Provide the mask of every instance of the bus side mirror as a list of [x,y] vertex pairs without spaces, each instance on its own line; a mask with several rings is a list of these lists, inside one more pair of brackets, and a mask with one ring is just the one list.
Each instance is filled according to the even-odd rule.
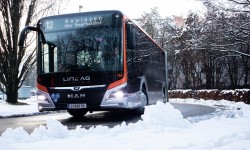
[[130,49],[134,49],[135,47],[135,32],[133,24],[132,24],[128,22],[127,24],[126,22],[126,27],[127,31],[126,29],[127,33],[126,31],[127,37],[127,48]]
[[24,42],[29,31],[35,31],[41,33],[42,42],[45,43],[46,43],[46,42],[43,32],[39,29],[35,27],[31,26],[25,26],[25,28],[20,32],[19,37],[18,45],[19,47],[23,47],[24,46]]

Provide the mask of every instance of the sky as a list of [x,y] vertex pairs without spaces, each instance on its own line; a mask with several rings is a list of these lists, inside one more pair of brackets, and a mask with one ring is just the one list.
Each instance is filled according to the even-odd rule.
[[151,12],[151,8],[158,7],[158,10],[161,17],[171,16],[173,15],[182,16],[186,16],[187,14],[190,10],[199,12],[202,11],[202,4],[200,1],[194,0],[118,0],[73,0],[69,0],[67,6],[63,11],[63,13],[74,13],[79,12],[79,6],[82,6],[81,12],[87,11],[104,10],[120,10],[124,13],[129,17],[133,19],[136,19],[140,17],[145,12]]
[[[200,149],[207,150],[230,150],[234,149],[245,150],[250,150],[250,130],[249,126],[250,118],[250,106],[241,102],[232,102],[225,100],[221,100],[217,101],[211,100],[179,99],[170,99],[170,103],[164,104],[160,101],[155,105],[146,106],[145,112],[141,120],[135,123],[126,124],[125,122],[112,128],[100,125],[86,129],[79,126],[75,129],[69,130],[59,122],[51,118],[47,118],[46,125],[42,125],[35,129],[32,133],[28,133],[21,127],[14,129],[8,128],[0,136],[0,150],[59,150],[67,150],[71,149],[78,150],[88,149],[95,150],[166,150],[196,150]],[[189,118],[183,118],[181,112],[173,107],[171,103],[180,103],[199,104],[216,107],[218,112],[211,116],[211,114]],[[36,98],[34,97],[24,101],[30,105],[20,106],[15,106],[9,105],[0,100],[0,116],[5,116],[37,113]]]

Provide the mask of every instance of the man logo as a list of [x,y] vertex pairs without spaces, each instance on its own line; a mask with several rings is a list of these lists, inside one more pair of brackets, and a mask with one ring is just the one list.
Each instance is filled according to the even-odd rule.
[[80,87],[76,86],[78,87],[73,87],[74,92],[75,91],[79,91],[80,89]]
[[85,94],[68,94],[67,98],[72,99],[78,99],[85,98]]

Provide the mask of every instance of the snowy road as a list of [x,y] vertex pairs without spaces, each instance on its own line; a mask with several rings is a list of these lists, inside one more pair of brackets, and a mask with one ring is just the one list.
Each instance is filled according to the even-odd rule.
[[[48,118],[52,118],[59,121],[60,122],[68,127],[68,129],[74,129],[79,125],[86,129],[95,126],[100,125],[104,126],[113,127],[122,123],[123,122],[130,123],[134,123],[141,119],[142,118],[138,116],[134,116],[125,112],[95,112],[91,114],[88,114],[82,118],[78,119],[72,117],[67,113],[52,113],[40,115],[34,115],[23,117],[4,118],[0,119],[0,134],[1,134],[8,128],[14,128],[23,127],[27,132],[31,133],[33,130],[41,125],[45,125]],[[207,106],[201,105],[187,104],[175,103],[171,103],[176,109],[180,110],[184,118],[198,116],[211,113],[215,111],[215,108]]]
[[[0,150],[34,150],[34,146],[38,150],[56,150],[54,149],[66,150],[70,149],[79,150],[85,149],[98,150],[102,149],[105,150],[153,150],[197,150],[201,149],[208,150],[230,150],[234,149],[249,150],[250,138],[250,130],[249,126],[250,118],[250,106],[241,102],[233,102],[225,100],[216,100],[178,99],[170,99],[170,103],[163,104],[161,101],[154,105],[147,106],[144,115],[138,118],[121,117],[121,114],[117,115],[114,122],[114,113],[101,113],[93,115],[89,115],[88,119],[82,120],[75,120],[66,113],[57,114],[37,115],[27,117],[12,117],[19,114],[37,113],[36,104],[30,100],[28,105],[24,106],[20,109],[21,106],[10,106],[4,103],[0,104],[0,115],[3,116],[0,122],[9,120],[9,123],[5,121],[5,126],[11,127],[13,123],[18,125],[13,129],[9,128],[2,132],[0,138]],[[187,117],[185,111],[190,113],[191,116],[196,114],[197,109],[207,110],[198,105],[210,106],[216,108],[214,112],[200,116]],[[23,127],[23,123],[34,127],[34,132],[27,132]],[[185,105],[180,109],[181,105],[172,106],[171,103],[195,104],[197,106]],[[106,123],[111,124],[118,124],[112,128],[107,127],[103,122],[106,117]],[[36,117],[42,117],[46,118],[46,122],[38,121]],[[79,124],[85,122],[85,128],[81,125],[74,128],[74,124]],[[8,119],[15,119],[16,123]],[[36,124],[43,124],[36,128]],[[190,106],[190,111],[185,110]],[[72,128],[69,131],[69,123]],[[186,118],[180,113],[184,113]],[[94,120],[97,125],[93,124]],[[87,123],[90,123],[88,128]],[[57,119],[53,118],[55,115]],[[12,116],[11,118],[5,117]]]

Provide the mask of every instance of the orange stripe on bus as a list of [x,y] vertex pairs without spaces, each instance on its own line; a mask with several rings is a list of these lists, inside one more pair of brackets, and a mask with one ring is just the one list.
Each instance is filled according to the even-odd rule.
[[116,81],[112,83],[108,86],[108,90],[118,86],[127,82],[127,76],[125,73],[124,76],[121,80]]
[[123,24],[124,28],[123,29],[123,54],[124,58],[123,61],[124,73],[124,77],[123,77],[126,81],[124,82],[127,82],[127,57],[125,56],[127,56],[126,52],[127,54],[127,48],[126,44],[127,46],[126,41],[126,32],[125,27],[126,29],[125,24],[126,26],[125,19],[126,18],[122,18],[124,19]]
[[47,88],[46,87],[41,85],[37,83],[37,88],[42,91],[47,92],[48,92]]

